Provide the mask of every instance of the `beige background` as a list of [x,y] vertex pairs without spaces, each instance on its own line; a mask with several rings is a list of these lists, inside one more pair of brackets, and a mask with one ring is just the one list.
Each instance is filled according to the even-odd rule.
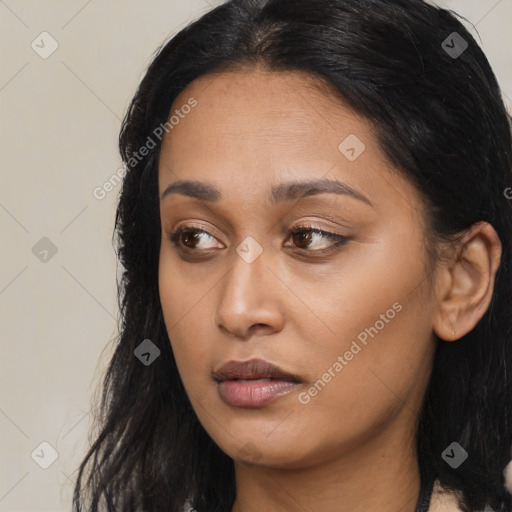
[[[0,0],[0,139],[2,143],[0,202],[0,223],[3,249],[0,276],[1,339],[0,386],[0,430],[1,434],[0,511],[70,511],[71,493],[77,465],[86,448],[92,393],[109,357],[116,332],[116,264],[111,239],[118,186],[99,201],[92,193],[114,174],[121,164],[117,151],[117,138],[121,118],[154,51],[167,38],[218,2],[202,0],[161,0],[139,1],[113,0]],[[449,0],[437,3],[454,9],[477,27],[466,24],[485,51],[512,110],[512,0]],[[57,50],[45,60],[31,48],[32,41],[41,46],[39,35],[46,30],[58,44]],[[43,236],[51,240],[58,252],[43,262],[31,250]],[[51,450],[39,443],[47,442],[58,452],[58,459],[45,470],[32,459],[47,461]],[[41,51],[52,48],[47,35]]]

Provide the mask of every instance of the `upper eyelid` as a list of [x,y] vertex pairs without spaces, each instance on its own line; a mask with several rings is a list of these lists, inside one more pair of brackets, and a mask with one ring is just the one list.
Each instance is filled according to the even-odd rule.
[[[288,229],[287,234],[293,233],[298,230],[308,230],[313,231],[320,232],[327,235],[340,236],[344,236],[329,229],[321,227],[312,223],[310,224],[298,225]],[[213,234],[206,229],[202,227],[191,224],[187,224],[178,227],[172,231],[171,235],[183,230],[193,230],[204,233],[210,236],[217,238],[216,234]]]
[[[339,234],[317,226],[311,223],[311,224],[298,225],[292,228],[288,229],[287,234],[288,239],[290,235],[296,232],[304,231],[308,231],[320,233],[327,238],[336,239],[348,239],[348,236]],[[203,233],[217,240],[218,238],[207,230],[201,227],[190,224],[188,225],[184,225],[177,228],[170,235],[173,239],[179,235],[183,231],[189,230],[194,231],[199,233]]]

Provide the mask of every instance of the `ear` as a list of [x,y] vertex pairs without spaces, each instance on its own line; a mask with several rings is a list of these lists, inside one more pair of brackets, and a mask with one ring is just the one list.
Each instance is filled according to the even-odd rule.
[[481,221],[475,224],[465,233],[461,239],[449,245],[450,256],[447,261],[443,261],[437,270],[435,280],[436,297],[435,312],[433,319],[433,331],[442,339],[446,341],[452,341],[460,338],[472,330],[485,313],[488,308],[492,298],[495,276],[500,263],[502,250],[501,242],[494,228],[489,223]]

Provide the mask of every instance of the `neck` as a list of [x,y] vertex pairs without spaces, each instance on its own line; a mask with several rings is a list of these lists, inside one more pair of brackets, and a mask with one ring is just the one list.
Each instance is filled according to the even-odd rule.
[[[235,469],[237,488],[237,497],[231,512],[251,512],[261,510],[269,512],[301,512],[313,510],[322,510],[322,512],[361,512],[371,510],[382,512],[414,512],[420,491],[420,480],[419,469],[413,441],[407,434],[407,430],[396,431],[390,424],[388,429],[358,445],[356,449],[323,459],[319,463],[307,467],[288,469],[259,466],[235,462]],[[327,450],[334,454],[335,449],[330,446]]]

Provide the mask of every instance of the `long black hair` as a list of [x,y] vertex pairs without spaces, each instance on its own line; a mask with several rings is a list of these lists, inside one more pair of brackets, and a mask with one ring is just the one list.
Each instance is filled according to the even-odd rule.
[[[504,490],[503,471],[511,456],[512,430],[512,199],[512,147],[510,122],[494,73],[477,43],[452,12],[415,0],[229,0],[187,26],[157,51],[129,107],[120,132],[120,151],[127,170],[118,202],[114,238],[123,273],[119,280],[120,334],[103,383],[94,442],[80,465],[73,501],[75,510],[182,512],[186,499],[199,512],[230,512],[236,493],[233,461],[209,437],[194,413],[179,376],[162,315],[158,285],[158,264],[161,232],[158,196],[158,161],[161,142],[154,129],[167,123],[175,98],[197,77],[259,64],[273,71],[304,71],[328,84],[359,114],[373,122],[380,145],[392,164],[417,187],[428,207],[429,240],[449,239],[481,220],[493,225],[502,243],[502,254],[490,307],[472,331],[452,343],[439,340],[431,375],[418,420],[416,445],[422,483],[437,478],[445,489],[461,491],[463,510],[478,511],[487,503],[512,509],[511,496]],[[455,470],[443,460],[441,453],[455,440],[469,453],[466,461]],[[133,353],[144,339],[150,339],[162,352],[152,364],[145,366]],[[150,146],[148,136],[154,142],[143,157],[140,148]]]

